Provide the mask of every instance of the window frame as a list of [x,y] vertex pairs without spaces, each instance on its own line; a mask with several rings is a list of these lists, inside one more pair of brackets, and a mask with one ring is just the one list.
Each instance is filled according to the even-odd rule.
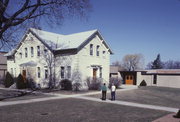
[[28,56],[28,48],[26,46],[25,51],[25,58],[29,57]]
[[96,47],[96,56],[100,56],[100,52],[99,54],[100,51],[99,50],[100,46],[98,44]]
[[90,55],[93,56],[93,44],[90,44]]
[[61,76],[61,78],[64,79],[65,77],[65,67],[63,66],[61,66],[61,72],[60,70]]
[[71,66],[67,66],[67,78],[71,78]]
[[102,67],[100,67],[99,70],[99,77],[102,78]]
[[41,78],[41,71],[40,67],[37,67],[37,72],[38,78]]
[[45,69],[45,79],[48,79],[48,69]]
[[37,56],[40,56],[40,46],[37,46]]
[[31,57],[34,57],[34,49],[35,48],[31,47]]

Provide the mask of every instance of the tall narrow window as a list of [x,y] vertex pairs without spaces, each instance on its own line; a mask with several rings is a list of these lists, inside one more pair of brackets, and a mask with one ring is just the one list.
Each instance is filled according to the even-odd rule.
[[28,51],[26,47],[25,50],[25,57],[28,57]]
[[71,66],[68,66],[67,69],[67,77],[70,78],[71,78]]
[[157,84],[157,75],[153,75],[153,84]]
[[90,44],[90,55],[93,55],[93,44]]
[[14,68],[14,75],[16,78],[16,68]]
[[41,76],[40,67],[37,67],[37,71],[38,69],[37,73],[39,74],[37,74],[39,79]]
[[48,77],[48,71],[49,70],[45,69],[45,79],[49,78]]
[[31,47],[31,57],[35,56],[34,55],[34,49],[35,48]]
[[37,46],[37,56],[40,56],[40,46]]
[[61,78],[64,78],[65,76],[65,71],[64,67],[61,67]]
[[100,72],[99,77],[102,78],[102,67],[100,67],[99,71],[100,69],[99,74]]
[[13,75],[13,68],[11,68],[11,75]]
[[44,49],[44,54],[47,55],[47,49]]
[[99,46],[100,48],[99,44],[96,48],[96,55],[99,56]]
[[19,53],[20,57],[21,59],[22,57],[22,53]]
[[105,58],[106,54],[106,51],[103,51],[102,54],[103,54],[103,58]]

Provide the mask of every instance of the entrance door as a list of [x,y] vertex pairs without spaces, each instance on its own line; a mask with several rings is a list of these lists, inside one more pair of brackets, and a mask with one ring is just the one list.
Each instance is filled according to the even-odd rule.
[[22,73],[24,80],[26,79],[26,70],[23,70]]
[[125,83],[128,84],[133,85],[134,78],[133,75],[126,75],[125,79]]
[[93,70],[93,79],[96,79],[97,77],[97,69],[95,67]]

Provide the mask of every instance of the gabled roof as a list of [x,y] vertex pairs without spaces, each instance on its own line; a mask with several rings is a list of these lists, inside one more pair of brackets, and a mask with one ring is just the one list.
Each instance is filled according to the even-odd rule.
[[[104,40],[101,35],[97,29],[84,32],[77,33],[66,35],[59,34],[45,31],[32,28],[30,28],[26,34],[30,32],[37,38],[52,51],[70,50],[75,49],[78,51],[79,50],[89,42],[95,35],[96,34],[98,34],[101,39],[108,50],[109,50],[110,54],[112,54],[112,52],[108,45],[107,44]],[[14,50],[12,54],[12,52],[7,54],[6,56],[9,56],[15,53],[15,51]],[[24,40],[26,36],[24,36],[23,40]],[[19,48],[19,46],[15,49],[15,50]]]

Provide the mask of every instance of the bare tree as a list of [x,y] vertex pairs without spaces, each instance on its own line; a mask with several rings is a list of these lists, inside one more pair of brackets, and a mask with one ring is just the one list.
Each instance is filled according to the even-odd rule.
[[129,55],[125,55],[123,58],[123,62],[122,60],[123,64],[124,65],[122,65],[125,70],[132,71],[139,69],[142,69],[144,64],[144,59],[142,54],[127,54]]
[[171,60],[164,62],[164,69],[180,69],[180,61],[176,61]]
[[15,43],[16,38],[15,34],[17,34],[17,30],[22,29],[23,29],[23,31],[28,28],[33,26],[37,28],[41,28],[41,24],[52,25],[54,24],[55,26],[60,25],[63,19],[68,16],[82,16],[86,15],[87,11],[89,11],[91,7],[89,0],[0,0],[0,49],[4,47],[5,46],[12,46],[11,44]]
[[81,71],[80,73],[77,69],[76,71],[74,71],[72,75],[72,79],[70,80],[72,80],[73,90],[75,91],[79,91],[83,84],[82,83],[82,76]]
[[118,70],[124,70],[124,68],[121,62],[120,61],[116,61],[112,63],[113,66],[117,66],[118,68]]
[[[51,90],[51,88],[55,88],[56,84],[61,78],[60,79],[61,73],[59,70],[55,71],[57,70],[55,69],[59,69],[55,67],[59,67],[60,70],[60,66],[66,66],[64,67],[70,66],[72,60],[70,56],[66,56],[65,54],[61,54],[55,55],[54,50],[50,50],[46,47],[44,45],[44,47],[41,51],[41,56],[42,54],[40,61],[40,63],[43,63],[46,68],[47,66],[47,72],[45,74],[47,73],[48,79],[48,86]],[[51,48],[64,48],[66,47],[62,44],[56,44],[52,42],[49,42],[50,49]],[[65,75],[64,78],[67,79],[71,76],[69,76]],[[67,71],[63,70],[65,71],[63,72],[69,72]],[[58,78],[58,81],[57,80]]]

